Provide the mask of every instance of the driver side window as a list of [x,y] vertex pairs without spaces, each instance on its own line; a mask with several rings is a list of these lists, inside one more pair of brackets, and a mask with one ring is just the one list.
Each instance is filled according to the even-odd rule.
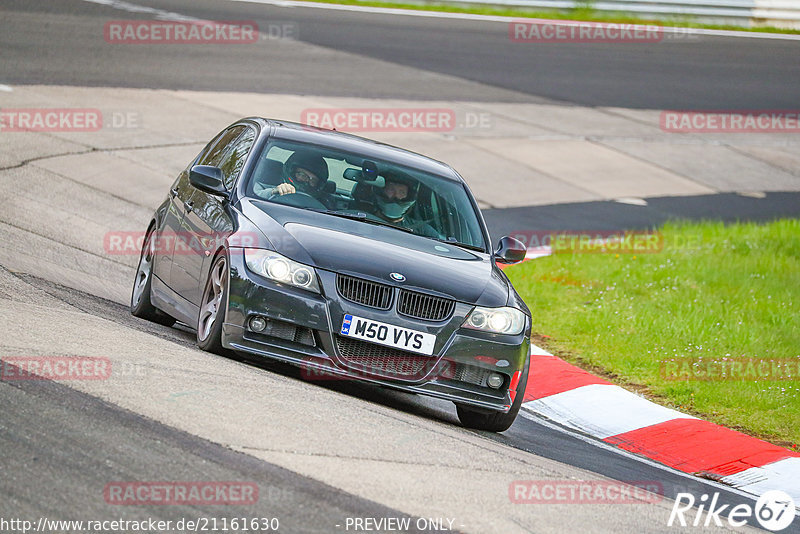
[[225,189],[231,190],[246,160],[255,139],[255,131],[251,128],[246,128],[244,132],[236,139],[225,152],[221,160],[217,165],[223,172]]
[[218,166],[223,156],[228,145],[238,137],[246,127],[244,126],[235,126],[223,132],[217,139],[213,146],[201,159],[197,164],[205,165]]
[[226,189],[231,190],[243,166],[249,152],[255,140],[256,134],[254,129],[243,125],[239,125],[228,129],[221,134],[198,163],[204,165],[209,165],[221,168]]

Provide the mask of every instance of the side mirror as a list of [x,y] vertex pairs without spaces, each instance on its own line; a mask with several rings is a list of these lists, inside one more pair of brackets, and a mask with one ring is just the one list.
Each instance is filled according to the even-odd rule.
[[513,264],[518,263],[524,260],[527,253],[527,250],[523,243],[513,237],[505,236],[500,239],[498,246],[494,254],[496,261],[506,264]]
[[196,165],[191,168],[189,175],[189,180],[191,185],[200,190],[215,195],[222,196],[228,198],[228,192],[223,183],[223,173],[221,169],[217,167],[204,165]]

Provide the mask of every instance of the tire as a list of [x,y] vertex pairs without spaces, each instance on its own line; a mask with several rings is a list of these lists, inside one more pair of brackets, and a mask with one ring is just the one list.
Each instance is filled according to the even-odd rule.
[[489,413],[479,412],[456,403],[457,413],[462,425],[468,428],[493,432],[502,432],[508,429],[513,423],[517,416],[524,398],[528,378],[530,362],[530,356],[526,360],[525,368],[518,384],[516,396],[511,408],[508,413],[495,412]]
[[146,237],[142,248],[131,295],[130,309],[131,315],[167,326],[171,326],[176,322],[174,318],[155,307],[151,301],[152,269],[156,254],[156,248],[153,238],[154,230],[151,228]]
[[225,312],[228,297],[229,273],[228,261],[225,254],[221,252],[212,263],[203,293],[197,325],[197,343],[200,349],[220,355],[230,356],[231,352],[223,347],[221,338]]

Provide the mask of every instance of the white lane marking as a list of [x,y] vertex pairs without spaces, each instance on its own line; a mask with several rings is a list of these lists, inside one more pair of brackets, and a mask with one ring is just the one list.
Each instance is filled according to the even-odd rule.
[[623,197],[615,199],[615,202],[625,204],[640,206],[647,206],[648,204],[646,200],[641,198],[633,197]]
[[0,84],[0,91],[5,92],[13,92],[13,91],[12,87],[8,85]]
[[471,20],[494,22],[507,22],[519,19],[511,17],[461,13],[456,13],[433,11],[426,11],[398,8],[336,4],[300,1],[294,0],[227,0],[229,1],[273,5],[277,7],[301,7],[343,11],[348,11],[378,14],[403,15],[430,18],[439,18]]
[[551,353],[534,344],[531,344],[531,348],[530,353],[532,355],[537,355],[554,356]]
[[[414,10],[408,9],[333,4],[301,1],[295,0],[226,0],[229,1],[271,5],[290,8],[297,7],[393,15],[482,21],[491,22],[507,22],[523,20],[527,22],[557,26],[574,25],[577,21],[572,21],[501,16]],[[697,35],[767,39],[800,41],[800,35],[793,34],[764,33],[743,31],[702,29],[663,26],[659,28],[665,33],[678,34],[684,36]]]
[[695,417],[653,403],[646,399],[615,385],[599,384],[591,384],[524,403],[521,408],[535,412],[572,428],[602,439],[679,418],[695,419]]
[[[755,494],[709,479],[702,479],[642,456],[637,455],[628,451],[609,444],[592,437],[585,435],[535,414],[520,411],[518,415],[552,430],[557,431],[604,450],[612,452],[627,459],[640,463],[688,480],[694,483],[699,483],[732,493],[755,501]],[[680,491],[686,491],[685,487]]]
[[760,494],[770,490],[779,489],[789,494],[795,500],[796,506],[800,511],[800,457],[791,457],[758,467],[754,467],[738,473],[721,478],[726,483],[749,492]]
[[537,247],[528,248],[526,254],[525,260],[535,259],[548,256],[552,254],[552,250],[550,246],[539,246]]
[[133,13],[144,13],[154,15],[154,18],[158,20],[186,22],[204,22],[205,20],[155,8],[148,7],[135,4],[121,0],[83,0],[86,2],[102,5]]

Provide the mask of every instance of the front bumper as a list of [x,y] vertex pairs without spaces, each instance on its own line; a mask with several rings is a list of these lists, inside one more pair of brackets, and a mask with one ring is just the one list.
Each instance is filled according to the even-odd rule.
[[[529,352],[530,342],[527,328],[518,336],[490,334],[459,328],[472,306],[458,302],[450,319],[439,322],[420,320],[398,314],[394,309],[378,310],[346,300],[337,293],[335,273],[317,269],[322,295],[274,282],[250,272],[245,266],[241,249],[232,250],[229,295],[222,337],[223,345],[231,350],[275,359],[301,366],[305,377],[312,380],[354,379],[443,399],[489,411],[508,411],[513,401],[508,388],[515,373],[522,370]],[[338,334],[346,313],[437,335],[433,356],[422,356],[395,350],[392,357],[407,355],[416,372],[409,373],[405,362],[377,367],[361,365],[346,357],[352,353],[352,338],[341,338]],[[266,318],[271,326],[263,333],[257,333],[248,328],[248,320],[255,315]],[[498,389],[488,388],[484,379],[491,371],[504,375],[504,384]],[[376,348],[372,343],[360,342],[367,349]]]

